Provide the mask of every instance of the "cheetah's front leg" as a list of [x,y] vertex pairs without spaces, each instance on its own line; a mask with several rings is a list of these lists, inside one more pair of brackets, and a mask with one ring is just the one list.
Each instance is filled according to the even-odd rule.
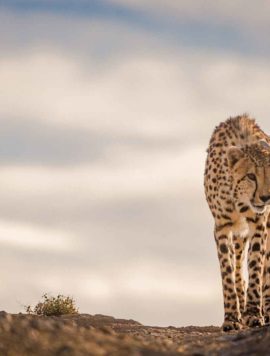
[[266,249],[266,254],[264,262],[264,266],[263,285],[263,311],[265,322],[265,323],[269,324],[270,322],[270,216],[268,217],[267,228],[268,234],[267,238]]
[[236,288],[239,304],[240,312],[242,316],[245,310],[246,299],[245,282],[243,274],[243,263],[245,252],[245,248],[247,240],[247,237],[238,236],[234,236],[233,239],[234,244],[235,260],[235,268],[236,266],[235,274],[235,278]]
[[247,298],[246,307],[244,315],[244,323],[248,326],[252,327],[256,326],[260,326],[264,324],[262,313],[262,283],[263,269],[266,246],[266,240],[267,234],[265,217],[261,217],[256,228],[251,237],[249,249],[248,254],[248,268],[249,280],[247,292]]
[[218,232],[218,229],[215,229],[215,238],[216,240],[222,280],[223,289],[224,309],[224,322],[222,327],[224,331],[239,329],[241,328],[240,320],[240,316],[239,305],[236,291],[235,278],[234,273],[235,267],[234,256],[230,252],[233,248],[230,233]]

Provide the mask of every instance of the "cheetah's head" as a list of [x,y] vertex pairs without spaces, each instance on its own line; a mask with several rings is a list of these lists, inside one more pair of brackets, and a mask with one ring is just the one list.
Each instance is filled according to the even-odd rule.
[[228,149],[228,161],[231,173],[233,189],[233,195],[235,204],[240,206],[243,205],[248,206],[256,213],[263,213],[270,204],[270,146],[264,141],[259,141],[258,143],[245,146],[241,148],[233,146]]

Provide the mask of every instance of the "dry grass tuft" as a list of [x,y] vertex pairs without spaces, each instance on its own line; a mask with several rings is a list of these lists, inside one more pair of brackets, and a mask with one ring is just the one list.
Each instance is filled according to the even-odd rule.
[[34,314],[44,316],[58,316],[68,314],[78,314],[78,309],[75,304],[75,302],[73,298],[68,296],[67,297],[62,295],[57,295],[57,297],[50,297],[47,293],[42,296],[43,300],[41,301],[33,308],[29,305],[30,306],[25,306],[25,309],[28,314]]

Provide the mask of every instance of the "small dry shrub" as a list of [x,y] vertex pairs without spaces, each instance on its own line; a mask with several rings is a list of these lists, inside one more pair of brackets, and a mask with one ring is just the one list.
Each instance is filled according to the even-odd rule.
[[30,305],[25,307],[26,312],[30,314],[33,314],[45,316],[58,316],[66,314],[78,314],[78,309],[75,304],[75,302],[73,298],[68,296],[66,297],[62,295],[57,295],[57,297],[50,297],[47,293],[42,296],[43,300],[36,305],[33,309]]

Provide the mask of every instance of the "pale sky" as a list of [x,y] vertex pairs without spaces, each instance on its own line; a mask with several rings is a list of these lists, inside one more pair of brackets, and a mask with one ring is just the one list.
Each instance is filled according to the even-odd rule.
[[146,324],[175,326],[221,324],[223,311],[220,274],[213,236],[213,221],[204,198],[203,173],[208,141],[215,126],[227,117],[249,112],[265,131],[270,133],[270,97],[269,88],[270,78],[269,1],[227,1],[127,0],[40,0],[8,0],[0,3],[0,226],[1,262],[0,285],[0,308],[9,312],[23,311],[23,305],[35,304],[43,293],[73,295],[81,312],[105,314],[123,318],[132,318]]

